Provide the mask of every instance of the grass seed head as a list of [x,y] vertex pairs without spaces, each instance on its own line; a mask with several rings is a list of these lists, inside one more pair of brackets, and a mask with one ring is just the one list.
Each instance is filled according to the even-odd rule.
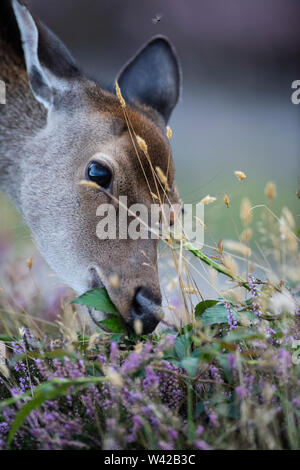
[[283,217],[284,217],[288,224],[291,229],[294,229],[295,227],[295,221],[293,216],[289,209],[287,207],[283,207],[282,212]]
[[183,291],[188,294],[196,294],[198,293],[198,289],[195,288],[190,286],[185,286],[184,288],[183,286]]
[[143,325],[140,319],[136,319],[134,322],[134,328],[135,332],[137,335],[141,335],[143,330]]
[[25,336],[25,328],[24,327],[20,327],[19,329],[19,333],[22,338]]
[[118,82],[116,82],[115,86],[116,90],[116,94],[123,109],[124,108],[126,107],[126,103],[122,95]]
[[96,346],[96,345],[98,341],[99,335],[98,333],[94,333],[90,336],[89,341],[88,348],[86,349],[91,350]]
[[6,346],[5,342],[1,341],[0,342],[0,365],[5,365],[6,357],[7,359],[6,350]]
[[107,367],[106,369],[105,367],[105,374],[111,384],[117,388],[121,388],[124,386],[124,382],[122,376],[118,373],[111,367]]
[[139,342],[140,343],[137,343],[134,347],[135,352],[138,354],[140,354],[142,352],[143,348],[143,343]]
[[148,148],[146,143],[144,139],[138,135],[136,135],[137,142],[140,149],[146,154],[148,154]]
[[249,247],[242,243],[236,241],[230,240],[226,240],[225,242],[224,240],[224,245],[228,250],[236,252],[241,254],[245,256],[246,257],[250,257],[251,255],[251,250]]
[[167,128],[167,135],[168,139],[171,139],[172,137],[172,128],[171,130],[170,126],[167,126],[166,130]]
[[229,208],[229,204],[230,202],[229,198],[227,194],[225,194],[224,196],[224,200],[223,198],[226,207]]
[[280,315],[285,313],[295,315],[297,310],[297,308],[295,300],[289,291],[285,288],[281,292],[277,292],[273,295],[269,301],[269,306],[268,306],[273,315],[279,316]]
[[232,256],[228,254],[225,254],[223,257],[223,265],[230,271],[235,274],[238,274],[238,270],[237,265],[234,260]]
[[291,253],[297,253],[298,249],[298,242],[297,238],[294,233],[293,229],[295,228],[295,221],[291,212],[285,207],[282,210],[282,214],[279,220],[279,229],[280,235],[282,240],[285,241],[287,250]]
[[159,166],[155,166],[157,167],[155,168],[159,179],[166,190],[169,191],[170,187],[169,189],[167,178],[166,176]]
[[215,200],[216,202],[216,197],[213,197],[209,195],[205,196],[200,202],[200,204],[206,205],[214,202]]
[[241,181],[245,180],[246,178],[246,174],[244,172],[240,171],[235,171],[234,173],[237,178]]
[[5,379],[9,379],[10,377],[10,372],[5,363],[2,364],[0,361],[0,373],[5,377],[7,378]]
[[223,252],[223,242],[221,238],[218,242],[217,247],[217,249],[218,253],[222,254]]
[[172,290],[177,286],[178,282],[178,278],[176,277],[174,278],[170,281],[166,287],[167,291],[171,291]]
[[29,270],[31,270],[33,265],[33,256],[31,256],[27,261],[27,266]]
[[265,194],[267,198],[271,201],[271,200],[275,199],[276,195],[276,187],[274,183],[272,182],[268,182],[265,187]]
[[250,239],[251,239],[253,233],[251,229],[249,228],[245,228],[241,234],[240,237],[241,242],[248,244]]
[[252,220],[251,204],[248,198],[245,198],[242,200],[240,212],[240,217],[242,221],[245,226],[249,225]]
[[80,186],[86,186],[86,187],[99,190],[99,186],[94,182],[85,180],[81,180],[79,183]]
[[201,225],[203,229],[206,229],[206,225],[205,224],[199,217],[195,216],[195,220]]
[[120,285],[120,283],[119,276],[116,274],[111,274],[109,278],[109,282],[111,286],[112,287],[116,289],[118,289]]

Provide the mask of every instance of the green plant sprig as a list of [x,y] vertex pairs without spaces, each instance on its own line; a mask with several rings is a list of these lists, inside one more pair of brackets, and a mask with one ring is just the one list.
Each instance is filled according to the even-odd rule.
[[184,244],[184,248],[188,250],[190,252],[196,257],[200,259],[218,272],[225,275],[235,281],[241,286],[247,288],[245,289],[250,290],[250,287],[247,281],[246,282],[243,278],[217,263],[207,256],[200,250],[194,247],[193,246],[192,244],[188,242]]

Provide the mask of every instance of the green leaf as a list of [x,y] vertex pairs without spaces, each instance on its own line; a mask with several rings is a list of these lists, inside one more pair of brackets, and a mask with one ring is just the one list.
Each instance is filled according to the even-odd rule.
[[208,362],[217,357],[222,347],[221,345],[217,343],[212,343],[214,344],[205,345],[200,348],[200,352],[198,353],[197,354],[198,359],[205,362]]
[[99,322],[100,326],[101,325],[108,330],[113,333],[126,334],[128,331],[122,319],[118,317],[111,317]]
[[[220,304],[221,305],[216,305],[212,307],[205,310],[201,317],[202,324],[205,326],[216,324],[221,324],[228,323],[228,319],[227,312],[225,306]],[[232,312],[235,319],[238,320],[238,318],[235,312]]]
[[225,354],[218,354],[216,358],[220,365],[224,376],[227,382],[230,383],[232,379],[232,371],[229,366],[229,354],[227,353]]
[[264,339],[264,336],[257,331],[256,329],[250,328],[237,328],[237,329],[230,331],[226,336],[222,338],[225,342],[234,342],[243,340],[258,339]]
[[181,329],[180,334],[182,335],[187,334],[191,331],[193,330],[193,326],[192,324],[188,324],[186,325]]
[[195,316],[196,318],[202,315],[204,311],[211,307],[215,306],[218,302],[218,300],[204,300],[196,305],[195,310]]
[[196,358],[200,357],[201,353],[201,348],[197,348],[193,350],[191,354],[192,357],[198,357]]
[[0,341],[7,342],[11,342],[13,341],[13,337],[6,335],[0,335]]
[[240,317],[244,317],[243,316],[251,322],[255,322],[253,321],[257,320],[257,315],[256,315],[250,310],[246,310],[244,311],[239,311],[238,313]]
[[115,342],[118,343],[122,340],[123,336],[121,333],[116,333],[112,335],[110,339],[111,339],[111,342]]
[[176,353],[179,358],[181,360],[189,355],[192,341],[190,337],[186,335],[182,335],[176,339],[175,348]]
[[111,314],[117,314],[118,312],[116,308],[110,299],[105,288],[97,288],[92,290],[85,293],[71,302],[73,304],[79,304],[94,308],[100,311]]
[[182,358],[181,363],[182,367],[184,368],[190,377],[194,377],[196,375],[198,364],[198,358],[194,357],[187,357],[183,359]]
[[197,403],[195,411],[195,418],[197,418],[202,414],[205,412],[204,402],[202,401],[201,401]]

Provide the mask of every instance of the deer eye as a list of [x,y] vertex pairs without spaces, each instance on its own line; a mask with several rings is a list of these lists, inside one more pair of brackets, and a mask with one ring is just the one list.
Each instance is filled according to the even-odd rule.
[[106,166],[98,162],[90,162],[87,168],[87,179],[94,182],[105,189],[107,189],[110,185],[112,178],[112,173],[110,169]]

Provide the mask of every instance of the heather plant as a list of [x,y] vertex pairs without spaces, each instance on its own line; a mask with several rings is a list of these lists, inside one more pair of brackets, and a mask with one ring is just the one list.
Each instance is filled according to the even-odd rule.
[[[202,252],[183,237],[180,242],[170,239],[166,241],[172,252],[183,304],[168,305],[171,314],[154,334],[145,336],[137,328],[133,331],[123,322],[104,289],[93,289],[70,303],[60,290],[57,294],[59,300],[51,304],[51,316],[39,315],[42,304],[41,295],[35,295],[29,300],[19,295],[14,299],[15,286],[8,290],[10,276],[1,295],[0,434],[0,449],[160,449],[164,450],[197,449],[300,449],[300,348],[299,269],[298,237],[292,213],[285,207],[278,217],[273,211],[270,202],[275,196],[275,187],[270,184],[265,188],[268,204],[262,207],[263,216],[254,223],[253,216],[255,209],[247,198],[243,198],[240,211],[241,231],[237,241],[229,240],[219,241],[216,247],[205,246]],[[221,289],[215,285],[216,298],[206,299],[190,271],[200,268],[197,263],[207,267],[206,276],[212,287],[214,283],[212,271],[228,278],[231,285]],[[106,312],[106,319],[99,322],[95,332],[77,314],[78,304]],[[256,244],[261,247],[258,254],[253,252],[251,241],[255,227],[258,233]],[[224,198],[224,211],[230,210],[231,203],[227,194]],[[246,175],[239,171],[236,175],[241,184],[245,184]],[[26,269],[31,277],[33,261],[29,259]],[[208,196],[204,204],[215,204],[215,198]]]
[[[295,343],[300,331],[300,318],[297,312],[285,312],[282,318],[272,317],[265,311],[259,317],[253,303],[258,291],[242,305],[220,301],[208,308],[202,302],[198,304],[195,322],[178,331],[169,329],[151,338],[141,337],[134,340],[124,333],[96,333],[89,337],[79,335],[71,341],[62,335],[54,340],[48,337],[38,338],[25,327],[16,338],[1,336],[6,345],[8,361],[1,369],[1,448],[72,449],[100,448],[105,449],[175,449],[262,448],[266,449],[285,448],[299,449],[300,379],[300,362]],[[252,285],[258,287],[252,278]]]

